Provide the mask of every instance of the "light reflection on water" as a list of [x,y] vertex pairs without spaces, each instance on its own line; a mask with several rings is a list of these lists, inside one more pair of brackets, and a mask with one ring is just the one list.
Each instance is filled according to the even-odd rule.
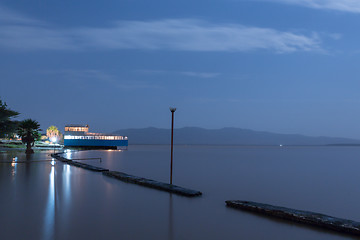
[[16,163],[18,159],[18,157],[13,157],[11,165],[13,167],[12,172],[13,179],[15,179],[16,175],[17,165],[17,163]]
[[71,159],[72,155],[72,151],[68,149],[65,149],[64,152],[64,157],[68,159]]
[[169,217],[168,224],[169,234],[168,238],[169,240],[173,240],[174,236],[174,231],[173,227],[174,223],[173,220],[174,222],[173,209],[173,201],[172,194],[169,194]]
[[52,165],[49,176],[49,184],[47,201],[44,221],[44,225],[43,230],[44,234],[42,239],[45,240],[53,239],[54,238],[54,234],[55,214],[55,202],[56,198],[55,193],[56,195],[55,184],[55,170],[56,172],[54,165]]
[[[30,163],[34,159],[46,159],[46,153],[35,154],[27,159],[28,163],[0,164],[0,205],[3,209],[0,215],[1,239],[156,239],[305,239],[352,239],[348,236],[319,230],[226,208],[224,201],[233,199],[248,200],[319,212],[339,217],[360,221],[360,193],[357,189],[359,178],[358,170],[360,166],[360,148],[333,147],[283,148],[250,147],[176,146],[174,150],[174,184],[202,191],[204,195],[198,198],[191,199],[123,182],[89,171],[58,162]],[[128,151],[100,151],[66,152],[64,157],[79,158],[101,157],[104,161],[92,160],[84,162],[123,172],[166,182],[169,178],[169,146],[131,146]],[[25,154],[16,153],[0,154],[0,162],[18,157],[18,161],[26,160]],[[16,175],[12,172],[16,166]]]
[[70,179],[71,169],[70,165],[64,164],[63,167],[63,173],[62,177],[63,183],[63,187],[62,191],[64,194],[65,203],[66,205],[70,204],[71,190],[71,184]]

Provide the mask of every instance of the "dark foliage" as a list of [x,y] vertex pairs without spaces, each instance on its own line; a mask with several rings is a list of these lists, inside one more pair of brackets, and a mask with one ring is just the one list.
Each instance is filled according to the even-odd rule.
[[0,138],[8,137],[12,137],[12,135],[16,133],[17,126],[18,122],[12,119],[19,115],[19,113],[8,108],[6,103],[4,102],[0,99]]
[[38,138],[39,136],[39,131],[41,131],[40,126],[40,125],[37,121],[30,119],[26,119],[20,122],[19,123],[18,129],[17,131],[18,135],[22,138],[22,142],[26,144],[27,147],[26,152],[27,153],[32,153],[34,152],[31,147]]

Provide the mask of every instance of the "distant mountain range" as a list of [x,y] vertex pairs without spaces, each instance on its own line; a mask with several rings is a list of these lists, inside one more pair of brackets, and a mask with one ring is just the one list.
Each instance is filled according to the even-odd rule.
[[[266,132],[256,131],[238,128],[206,129],[195,127],[186,127],[182,128],[174,129],[174,144],[185,144],[194,145],[198,144],[211,145],[287,145],[360,145],[360,140],[343,138],[323,137],[312,137],[296,134],[281,134]],[[151,127],[147,128],[137,129],[125,129],[116,131],[113,133],[128,136],[129,140],[129,144],[170,144],[171,130],[169,129],[162,129]]]

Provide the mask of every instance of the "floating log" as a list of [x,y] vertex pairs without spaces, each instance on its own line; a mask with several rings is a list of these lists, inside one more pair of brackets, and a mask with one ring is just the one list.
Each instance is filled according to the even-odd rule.
[[199,191],[188,189],[183,188],[178,186],[153,180],[135,176],[120,172],[114,171],[109,171],[107,172],[103,172],[104,175],[118,179],[125,182],[132,183],[148,187],[153,188],[164,191],[189,197],[193,197],[202,195],[203,194]]
[[65,158],[61,156],[60,157],[58,153],[54,153],[56,154],[51,154],[51,158],[52,157],[62,162],[68,162],[72,160],[70,160]]
[[64,162],[70,165],[83,168],[89,170],[98,172],[102,172],[109,171],[109,169],[107,169],[90,165],[88,164],[78,162],[70,160],[60,156],[57,154],[52,154],[50,155],[60,161]]
[[110,170],[108,169],[107,169],[99,167],[94,166],[87,164],[82,163],[74,161],[68,161],[67,163],[70,165],[83,168],[89,170],[99,172],[105,172]]
[[234,200],[226,201],[227,206],[244,210],[249,211],[255,212],[263,214],[293,221],[310,225],[330,229],[339,232],[346,233],[354,235],[360,235],[360,222],[333,217],[326,215],[318,213],[287,208],[265,204],[247,201]]
[[193,197],[202,195],[203,194],[199,191],[183,188],[175,185],[164,183],[153,180],[135,176],[120,172],[114,171],[110,171],[108,169],[97,167],[91,165],[78,162],[67,159],[61,156],[57,153],[58,154],[51,154],[52,157],[58,160],[73,166],[81,167],[82,168],[93,171],[102,172],[106,176],[112,177],[118,179],[122,181],[136,184],[168,192],[189,197]]

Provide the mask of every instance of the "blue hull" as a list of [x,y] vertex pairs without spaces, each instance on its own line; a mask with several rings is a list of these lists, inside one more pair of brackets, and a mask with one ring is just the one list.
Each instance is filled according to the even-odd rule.
[[67,147],[113,147],[124,146],[128,146],[128,140],[104,140],[86,139],[64,139],[64,146]]

